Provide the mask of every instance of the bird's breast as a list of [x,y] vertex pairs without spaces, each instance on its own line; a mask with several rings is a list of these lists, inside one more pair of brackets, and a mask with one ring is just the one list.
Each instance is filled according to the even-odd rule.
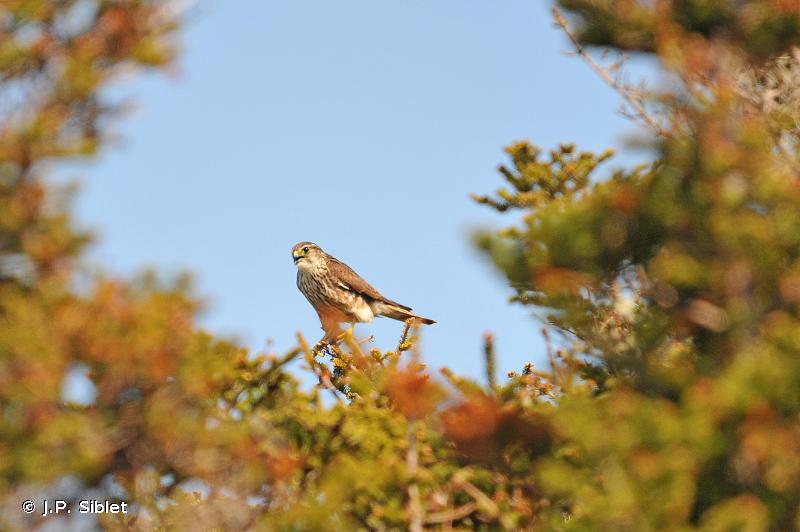
[[353,321],[364,322],[371,321],[374,317],[372,310],[364,297],[359,294],[341,287],[329,274],[326,270],[319,268],[298,269],[297,282],[298,288],[304,295],[315,309],[319,310],[328,307],[337,308]]
[[325,280],[324,274],[309,268],[298,268],[297,281],[297,287],[309,301],[313,306],[318,307],[323,305],[326,299],[330,297],[330,288]]

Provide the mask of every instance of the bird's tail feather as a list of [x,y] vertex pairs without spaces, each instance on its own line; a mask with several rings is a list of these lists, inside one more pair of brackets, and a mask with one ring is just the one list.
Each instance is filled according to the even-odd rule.
[[410,311],[411,309],[403,306],[387,303],[381,303],[377,310],[377,314],[397,320],[401,321],[405,321],[411,318],[418,324],[423,324],[430,325],[436,323],[434,320],[417,315]]

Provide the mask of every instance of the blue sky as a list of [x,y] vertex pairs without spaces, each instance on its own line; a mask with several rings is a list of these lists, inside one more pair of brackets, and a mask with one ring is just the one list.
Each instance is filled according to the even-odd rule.
[[[76,202],[78,220],[99,235],[89,257],[112,272],[128,275],[148,266],[168,273],[186,269],[195,273],[199,293],[209,302],[201,322],[209,329],[260,350],[269,338],[278,352],[292,347],[297,330],[316,341],[321,335],[316,315],[296,288],[290,249],[294,242],[311,239],[355,269],[384,294],[440,322],[423,332],[424,360],[434,367],[448,366],[465,375],[482,376],[481,334],[488,329],[496,333],[499,371],[518,369],[527,361],[544,363],[540,331],[527,309],[506,303],[510,291],[503,281],[471,247],[469,235],[473,228],[515,223],[515,215],[498,216],[468,199],[469,192],[489,193],[502,184],[494,168],[504,160],[503,146],[523,138],[547,148],[566,141],[587,149],[620,148],[632,125],[617,114],[618,98],[578,58],[564,55],[568,42],[551,24],[548,2],[454,0],[291,2],[201,0],[192,10],[181,37],[180,75],[170,78],[152,76],[121,84],[115,92],[135,98],[137,108],[115,129],[123,140],[89,165],[69,171],[83,186]],[[402,324],[383,319],[356,328],[360,335],[375,334],[377,346],[388,349],[396,343]]]

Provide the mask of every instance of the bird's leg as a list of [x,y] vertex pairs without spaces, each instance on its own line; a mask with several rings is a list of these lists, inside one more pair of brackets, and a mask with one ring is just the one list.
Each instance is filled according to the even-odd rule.
[[354,331],[354,324],[351,324],[348,328],[336,336],[336,341],[335,339],[336,344],[337,344],[343,341],[348,337],[352,339]]
[[339,316],[335,313],[326,311],[328,309],[324,309],[318,313],[319,315],[322,327],[325,334],[320,343],[324,342],[330,345],[336,345],[339,341],[339,337],[342,333],[342,330],[339,325],[340,321]]

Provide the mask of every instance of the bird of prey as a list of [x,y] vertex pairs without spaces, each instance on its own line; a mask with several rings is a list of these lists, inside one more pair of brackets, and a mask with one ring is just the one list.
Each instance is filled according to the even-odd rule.
[[335,344],[342,331],[339,325],[344,323],[371,322],[375,316],[383,316],[402,321],[412,319],[412,323],[432,324],[436,321],[413,314],[411,308],[400,304],[385,297],[348,266],[324,251],[317,245],[311,242],[300,242],[293,247],[292,256],[297,268],[297,286],[316,311],[325,334],[323,341]]

